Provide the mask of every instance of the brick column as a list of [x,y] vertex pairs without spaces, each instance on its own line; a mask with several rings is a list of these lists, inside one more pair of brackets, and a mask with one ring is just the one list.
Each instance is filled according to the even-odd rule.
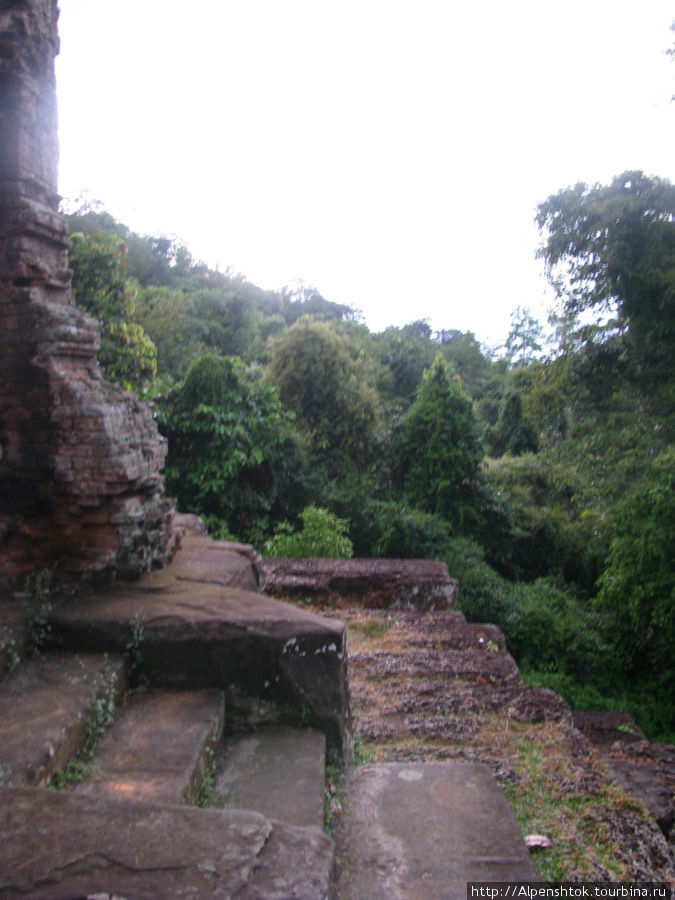
[[67,231],[58,209],[57,180],[58,150],[54,59],[58,49],[56,0],[0,0],[0,569],[14,577],[55,564],[60,574],[76,576],[134,576],[166,561],[171,547],[172,503],[161,498],[166,442],[158,433],[150,411],[134,397],[102,379],[96,359],[99,345],[98,323],[75,308],[67,261]]

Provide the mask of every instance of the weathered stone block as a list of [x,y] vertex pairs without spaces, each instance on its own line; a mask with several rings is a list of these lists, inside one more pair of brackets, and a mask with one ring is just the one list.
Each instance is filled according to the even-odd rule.
[[265,561],[265,590],[276,596],[304,596],[330,600],[338,608],[354,604],[374,609],[385,608],[428,610],[448,608],[453,605],[457,596],[458,582],[450,577],[446,563],[429,560],[357,559],[307,558],[297,559],[267,557]]

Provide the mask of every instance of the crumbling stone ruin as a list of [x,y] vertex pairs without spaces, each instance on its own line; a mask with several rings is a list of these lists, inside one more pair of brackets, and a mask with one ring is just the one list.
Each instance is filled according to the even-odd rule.
[[57,564],[59,575],[132,577],[166,561],[172,550],[171,523],[173,505],[162,497],[166,441],[159,435],[150,411],[132,395],[103,380],[98,365],[99,334],[96,321],[76,309],[67,262],[67,229],[58,211],[57,179],[58,149],[54,58],[58,51],[56,0],[0,0],[0,393],[0,587],[28,571]]

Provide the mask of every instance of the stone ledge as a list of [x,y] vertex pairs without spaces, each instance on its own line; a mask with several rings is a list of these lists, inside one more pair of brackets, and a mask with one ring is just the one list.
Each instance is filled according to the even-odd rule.
[[458,582],[450,577],[447,565],[439,561],[422,560],[368,559],[333,559],[316,557],[300,559],[269,557],[264,559],[266,574],[265,592],[277,596],[305,596],[329,601],[338,608],[358,605],[372,609],[385,608],[426,610],[445,609],[453,605],[457,597]]

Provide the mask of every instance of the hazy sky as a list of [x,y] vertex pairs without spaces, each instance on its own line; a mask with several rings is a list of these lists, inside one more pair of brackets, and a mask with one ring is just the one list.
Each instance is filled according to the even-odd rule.
[[60,190],[67,198],[86,190],[136,231],[175,235],[209,265],[230,266],[263,287],[276,288],[300,278],[315,285],[327,299],[354,304],[373,331],[427,317],[434,328],[471,329],[482,340],[496,345],[505,339],[512,309],[523,304],[542,316],[549,301],[541,262],[535,259],[538,236],[533,220],[537,202],[577,181],[604,181],[630,167],[675,180],[675,63],[664,54],[672,44],[673,0],[464,0],[144,0],[60,0],[61,54],[57,62],[61,145]]

